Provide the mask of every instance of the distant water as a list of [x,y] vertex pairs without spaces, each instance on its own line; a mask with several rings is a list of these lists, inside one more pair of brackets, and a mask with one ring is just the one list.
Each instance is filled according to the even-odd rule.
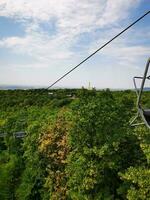
[[147,87],[142,90],[146,91],[150,91],[150,88],[148,87]]
[[31,86],[20,86],[16,85],[18,86],[14,85],[0,85],[0,90],[9,90],[22,89],[22,90],[27,89],[35,89],[35,87]]
[[[25,86],[19,85],[21,86],[17,85],[0,85],[0,90],[15,90],[20,89],[20,90],[35,89],[42,89],[43,87],[43,89],[48,87],[46,86]],[[60,87],[53,87],[53,89],[60,89]]]

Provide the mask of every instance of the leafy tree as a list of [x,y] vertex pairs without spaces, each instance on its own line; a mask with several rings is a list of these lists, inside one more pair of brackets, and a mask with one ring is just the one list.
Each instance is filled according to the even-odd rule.
[[89,96],[89,98],[83,98],[79,103],[79,105],[75,105],[73,115],[77,117],[73,128],[69,136],[69,140],[71,148],[71,152],[68,157],[68,165],[66,170],[68,178],[67,187],[68,185],[68,198],[75,199],[114,199],[121,198],[117,192],[117,188],[120,186],[121,182],[118,172],[122,171],[140,162],[138,161],[139,154],[142,158],[142,153],[139,147],[139,143],[136,139],[136,137],[131,135],[130,127],[128,125],[129,117],[127,109],[127,106],[124,101],[119,104],[110,91],[104,91],[96,97]]
[[[134,133],[137,137],[140,143],[140,148],[144,155],[142,156],[146,159],[144,159],[137,165],[133,167],[129,167],[124,173],[119,173],[119,174],[124,182],[123,184],[118,191],[124,196],[125,196],[130,200],[145,200],[150,199],[150,136],[149,132],[150,133],[148,129],[143,127],[139,127],[135,129],[135,133]],[[141,155],[138,155],[138,160],[141,160]]]
[[67,163],[66,159],[69,152],[68,139],[68,137],[69,129],[71,125],[70,118],[70,114],[66,109],[62,109],[57,115],[56,119],[47,127],[46,126],[46,130],[43,130],[43,133],[40,138],[39,146],[39,150],[41,153],[42,158],[45,169],[47,173],[46,178],[45,187],[49,192],[49,198],[52,199],[66,199],[66,190],[67,192],[66,183],[66,177],[65,168]]
[[22,167],[22,163],[18,156],[13,154],[9,154],[6,152],[4,152],[0,154],[0,199],[6,200],[9,199],[15,199],[15,190],[17,189],[19,176],[20,176],[20,171]]

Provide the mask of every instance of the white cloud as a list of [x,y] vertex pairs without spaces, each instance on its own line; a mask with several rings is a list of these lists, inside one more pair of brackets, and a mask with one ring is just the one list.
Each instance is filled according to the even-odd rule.
[[18,19],[31,19],[39,21],[48,21],[54,18],[58,20],[57,26],[63,29],[70,28],[77,28],[79,27],[85,29],[89,27],[93,27],[96,24],[104,24],[108,25],[127,16],[129,9],[138,5],[140,0],[126,0],[128,1],[120,0],[84,0],[80,1],[74,0],[44,0],[40,1],[34,0],[14,0],[16,1],[8,0],[0,0],[0,16],[12,17]]
[[113,23],[116,23],[127,17],[131,8],[136,7],[140,1],[141,0],[134,0],[136,1],[130,0],[125,1],[119,0],[108,0],[107,2],[106,0],[106,5],[104,11],[97,24],[103,26],[101,25],[105,26],[103,25],[109,25]]
[[[74,0],[44,0],[40,1],[34,0],[0,0],[0,16],[10,17],[11,18],[18,21],[24,25],[26,35],[22,37],[11,37],[0,39],[0,48],[9,48],[16,54],[31,55],[36,62],[28,66],[32,68],[36,68],[54,66],[54,68],[61,66],[72,60],[72,63],[76,63],[82,59],[81,56],[85,57],[94,50],[117,33],[120,31],[120,23],[125,19],[128,24],[130,10],[138,6],[141,0],[84,0],[80,1]],[[130,46],[127,39],[134,38],[130,35],[127,35],[127,38],[123,38],[117,42],[113,43],[103,51],[101,52],[103,56],[109,57],[110,60],[114,60],[114,64],[111,65],[115,67],[116,61],[119,66],[123,67],[127,66],[133,68],[138,62],[139,57],[147,55],[150,49],[144,45],[137,44],[136,46],[132,44]],[[85,33],[94,35],[93,36],[92,42],[86,46],[81,43],[82,50],[73,50],[74,45],[77,43],[80,36]],[[41,28],[41,24],[45,25],[47,30],[46,31]],[[51,31],[51,26],[53,22],[55,26]],[[101,30],[97,33],[95,30]],[[144,35],[141,32],[138,34]],[[136,36],[138,39],[139,35]]]
[[[6,38],[0,41],[0,45],[8,48],[12,48],[16,53],[20,53],[29,54],[34,57],[41,60],[60,59],[69,59],[73,54],[71,48],[81,34],[86,32],[90,32],[105,26],[113,25],[113,23],[116,23],[128,15],[128,11],[134,5],[138,4],[139,0],[130,0],[126,1],[122,0],[84,0],[80,1],[72,0],[44,0],[40,1],[34,0],[14,0],[16,1],[8,0],[0,0],[0,16],[12,17],[16,20],[25,20],[21,23],[25,23],[26,30],[26,36],[22,38],[20,37],[14,37]],[[40,28],[40,23],[47,23],[47,28],[49,25],[55,19],[56,27],[56,31],[55,35],[51,35],[42,31]]]

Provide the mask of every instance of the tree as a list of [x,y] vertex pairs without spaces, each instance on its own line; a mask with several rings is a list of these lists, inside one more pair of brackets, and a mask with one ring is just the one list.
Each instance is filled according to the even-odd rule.
[[117,172],[123,171],[129,167],[135,165],[140,162],[138,161],[139,154],[142,158],[142,153],[139,147],[139,144],[135,136],[134,137],[128,124],[130,116],[129,117],[126,102],[120,99],[120,103],[118,105],[118,99],[114,98],[110,91],[102,91],[99,95],[86,97],[81,99],[78,105],[74,105],[74,110],[73,114],[75,117],[74,125],[69,135],[69,141],[71,150],[68,159],[68,164],[66,169],[68,181],[67,180],[68,192],[68,198],[82,200],[86,199],[90,200],[107,199],[119,199],[122,197],[116,192],[122,181]]
[[46,171],[46,178],[45,187],[49,193],[49,198],[53,200],[62,199],[66,200],[66,194],[67,190],[66,183],[66,177],[65,168],[67,163],[66,159],[69,152],[68,139],[68,132],[71,125],[70,118],[70,114],[68,110],[64,109],[61,109],[57,115],[56,119],[44,130],[43,129],[43,133],[40,138],[39,145],[39,150],[41,154],[41,158]]

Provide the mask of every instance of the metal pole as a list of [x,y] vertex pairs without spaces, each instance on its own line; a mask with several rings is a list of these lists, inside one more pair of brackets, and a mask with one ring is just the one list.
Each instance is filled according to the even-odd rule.
[[141,87],[139,93],[137,104],[138,108],[142,108],[141,107],[140,103],[143,90],[146,78],[149,67],[150,61],[150,57],[147,62],[144,74],[143,79],[141,85]]

